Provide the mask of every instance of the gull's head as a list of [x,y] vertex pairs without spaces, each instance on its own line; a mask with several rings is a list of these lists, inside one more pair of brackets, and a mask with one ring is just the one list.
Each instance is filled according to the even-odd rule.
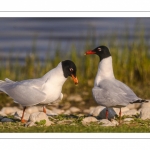
[[66,61],[62,61],[62,67],[65,79],[66,78],[69,76],[71,76],[75,84],[78,84],[78,80],[76,74],[77,70],[76,66],[73,61],[69,60],[64,60]]
[[100,57],[100,61],[103,59],[111,56],[109,49],[105,46],[100,46],[96,47],[96,48],[92,50],[88,50],[85,54],[85,55],[96,54]]

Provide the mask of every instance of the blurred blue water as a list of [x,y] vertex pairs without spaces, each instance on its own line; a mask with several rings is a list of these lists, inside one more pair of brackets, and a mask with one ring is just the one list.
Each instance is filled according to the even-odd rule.
[[101,44],[101,41],[108,41],[108,45],[112,39],[112,35],[115,34],[118,42],[125,44],[125,33],[128,33],[128,41],[131,42],[135,40],[140,40],[139,36],[135,35],[135,31],[138,32],[144,31],[144,38],[146,43],[150,46],[150,18],[0,18],[0,57],[7,57],[10,52],[12,57],[16,57],[19,53],[19,57],[24,57],[31,52],[34,47],[39,55],[44,58],[47,51],[51,51],[50,52],[52,56],[56,50],[58,43],[62,51],[66,52],[71,49],[72,43],[78,51],[84,51],[86,40],[93,44],[93,46],[97,46]]

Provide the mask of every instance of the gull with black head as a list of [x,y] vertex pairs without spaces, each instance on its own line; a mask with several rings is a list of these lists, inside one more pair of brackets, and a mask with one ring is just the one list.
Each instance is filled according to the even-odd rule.
[[0,80],[0,91],[2,91],[8,95],[13,99],[15,103],[18,103],[23,106],[23,111],[21,119],[21,122],[25,122],[27,121],[23,119],[24,117],[24,113],[26,108],[30,106],[37,105],[43,105],[43,112],[47,113],[46,112],[45,105],[50,104],[54,102],[59,101],[63,98],[63,94],[61,93],[63,84],[67,79],[68,76],[71,76],[75,84],[78,84],[78,80],[76,74],[77,69],[76,66],[73,61],[69,60],[65,60],[65,61],[60,62],[57,66],[48,72],[43,76],[41,78],[25,80],[21,81],[16,81],[16,82],[6,78],[5,81]]
[[97,74],[94,82],[94,86],[92,90],[93,96],[95,101],[100,105],[106,107],[106,117],[108,120],[108,108],[113,107],[120,108],[119,117],[121,120],[121,108],[126,106],[131,103],[138,103],[147,102],[146,100],[142,100],[142,99],[136,96],[136,95],[127,85],[116,79],[115,78],[113,71],[112,61],[112,57],[110,52],[108,48],[105,46],[99,46],[95,48],[95,49],[87,51],[85,54],[87,55],[94,54],[98,55],[100,59],[100,62],[99,62]]

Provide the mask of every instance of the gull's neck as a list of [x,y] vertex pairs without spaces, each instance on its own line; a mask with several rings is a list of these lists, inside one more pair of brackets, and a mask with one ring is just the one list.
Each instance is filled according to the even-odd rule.
[[52,85],[53,84],[63,85],[64,83],[67,79],[66,77],[65,79],[62,68],[62,63],[61,62],[56,66],[58,67],[54,68],[45,74],[42,78],[45,80],[46,80],[47,84],[49,81]]
[[114,76],[112,62],[112,57],[111,56],[104,59],[102,61],[101,60],[99,64],[97,73],[94,84],[96,86],[98,86],[100,81],[104,79],[109,78],[107,79],[116,78]]

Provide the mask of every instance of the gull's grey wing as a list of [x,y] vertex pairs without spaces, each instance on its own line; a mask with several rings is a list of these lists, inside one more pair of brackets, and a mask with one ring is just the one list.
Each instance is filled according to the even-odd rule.
[[116,106],[114,107],[121,106],[125,106],[131,102],[133,102],[139,99],[131,89],[123,83],[115,79],[110,80],[106,80],[106,79],[101,81],[98,87],[94,87],[92,90],[94,99],[95,99],[98,104],[108,107],[111,107]]
[[35,105],[45,100],[46,98],[46,94],[43,92],[41,90],[44,83],[43,81],[40,81],[37,79],[25,80],[20,82],[2,81],[0,83],[0,90],[4,92],[10,96],[10,97],[14,99],[15,102],[21,104],[23,106],[30,106]]

